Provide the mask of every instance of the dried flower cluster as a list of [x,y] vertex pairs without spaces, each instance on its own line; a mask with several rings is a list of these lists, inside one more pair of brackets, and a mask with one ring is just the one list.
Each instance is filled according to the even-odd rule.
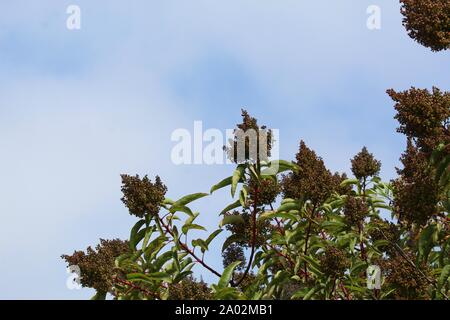
[[368,233],[369,233],[370,238],[373,243],[377,241],[384,240],[389,241],[389,245],[383,245],[378,247],[378,249],[388,253],[390,255],[397,252],[394,246],[399,244],[401,233],[398,227],[394,223],[385,221],[378,218],[371,218],[371,227]]
[[358,179],[365,179],[372,176],[376,176],[379,174],[381,167],[381,162],[374,158],[373,154],[369,153],[366,147],[363,148],[351,161],[352,166],[351,169],[354,175]]
[[184,279],[180,282],[169,286],[169,300],[213,300],[213,295],[211,290],[203,280],[197,281],[194,277],[190,276]]
[[166,186],[162,183],[160,178],[156,175],[155,183],[152,183],[150,179],[146,176],[141,179],[138,174],[137,176],[122,175],[122,188],[123,196],[122,201],[126,206],[131,214],[141,218],[148,214],[151,216],[157,215],[160,209],[160,206],[164,199],[167,190]]
[[404,15],[403,24],[407,30],[410,37],[414,39],[419,43],[436,51],[446,50],[450,48],[450,2],[447,0],[399,0],[402,4],[401,13]]
[[222,252],[223,264],[224,268],[225,268],[235,261],[241,261],[241,265],[240,263],[236,268],[236,270],[240,271],[244,269],[245,267],[246,260],[243,247],[244,246],[234,243],[229,246]]
[[368,214],[369,213],[369,209],[365,201],[359,198],[351,196],[348,196],[346,199],[343,212],[346,219],[349,224],[350,225],[359,227]]
[[111,292],[113,278],[116,274],[115,269],[115,259],[121,255],[129,252],[130,250],[128,242],[117,239],[109,240],[100,239],[100,243],[95,247],[95,251],[91,246],[87,248],[86,252],[80,251],[76,251],[71,255],[62,255],[62,258],[67,262],[69,266],[79,266],[81,273],[81,282],[82,286],[96,289],[99,292]]
[[394,101],[397,112],[396,118],[400,124],[398,131],[405,134],[408,139],[407,149],[401,158],[403,168],[397,170],[400,177],[393,182],[395,195],[394,204],[394,210],[399,218],[409,224],[415,223],[423,226],[430,217],[438,213],[438,203],[442,196],[439,192],[439,188],[435,180],[435,171],[429,166],[431,153],[440,143],[450,143],[449,125],[450,111],[450,93],[446,92],[442,93],[439,89],[433,87],[432,94],[427,90],[412,88],[403,92],[396,92],[392,89],[387,91]]
[[428,298],[427,290],[429,287],[429,283],[427,279],[429,275],[429,271],[424,264],[418,266],[414,264],[415,256],[409,252],[405,252],[404,255],[400,254],[395,255],[383,261],[379,262],[382,272],[386,278],[386,284],[395,287],[396,289],[394,294],[397,299],[424,299]]
[[250,198],[254,200],[257,194],[258,204],[263,205],[269,205],[274,202],[281,191],[281,188],[278,182],[272,179],[262,179],[259,183],[254,179],[250,179],[249,186],[249,190]]
[[297,173],[291,173],[283,177],[282,184],[282,189],[283,193],[286,198],[303,199],[309,199],[313,204],[318,205],[327,199],[333,192],[338,190],[340,183],[344,177],[338,174],[332,175],[331,173],[325,166],[322,158],[318,157],[314,151],[308,148],[303,140],[300,143],[300,147],[299,151],[296,155],[296,163],[301,170]]
[[337,277],[342,276],[349,266],[349,261],[344,251],[332,245],[326,247],[323,254],[319,258],[322,271],[327,275],[333,278]]
[[450,92],[442,92],[434,86],[431,93],[426,89],[417,89],[413,87],[409,90],[401,92],[397,92],[391,89],[387,91],[395,103],[395,108],[397,112],[396,118],[400,124],[398,131],[404,134],[410,139],[414,139],[421,151],[428,152],[432,151],[440,143],[450,143],[449,121],[450,115]]
[[402,156],[401,161],[403,165],[403,169],[397,169],[400,177],[393,182],[394,192],[396,196],[393,203],[394,211],[401,221],[411,224],[415,223],[423,226],[433,215],[438,213],[439,189],[434,177],[433,172],[430,172],[428,158],[423,152],[420,152],[409,140],[406,152]]
[[[234,211],[231,213],[225,213],[225,216],[234,215],[238,215],[242,217],[244,223],[238,223],[230,224],[226,225],[226,229],[232,234],[237,235],[241,238],[236,243],[244,247],[248,247],[251,245],[252,235],[252,226],[251,215],[248,211],[244,210],[242,212]],[[256,224],[257,232],[255,242],[256,246],[258,247],[265,243],[269,237],[274,227],[269,221],[265,220],[266,221],[257,221],[257,226]]]
[[250,116],[246,110],[242,110],[242,117],[243,121],[241,124],[237,124],[237,128],[234,132],[234,137],[229,142],[229,146],[225,146],[224,149],[227,153],[229,159],[235,163],[242,163],[248,161],[255,163],[259,161],[267,161],[271,154],[272,144],[273,142],[272,131],[265,126],[259,126],[256,119]]

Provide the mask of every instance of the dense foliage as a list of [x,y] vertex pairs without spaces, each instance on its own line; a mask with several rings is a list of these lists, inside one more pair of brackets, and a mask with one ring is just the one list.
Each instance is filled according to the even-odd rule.
[[407,30],[410,37],[414,39],[419,43],[436,51],[447,50],[450,46],[450,2],[447,0],[399,0],[402,4],[402,13],[404,16],[403,23]]
[[[153,183],[148,177],[122,175],[123,203],[138,220],[131,231],[129,240],[102,240],[95,250],[89,247],[86,252],[79,251],[63,257],[69,265],[79,265],[82,274],[81,285],[97,290],[96,299],[104,299],[109,292],[115,299],[360,299],[448,299],[450,295],[450,93],[434,88],[430,90],[413,88],[402,92],[387,90],[393,101],[399,126],[398,131],[406,136],[407,148],[401,156],[402,167],[397,169],[398,177],[391,181],[382,181],[379,176],[382,164],[365,147],[351,159],[351,178],[344,173],[333,173],[327,169],[323,160],[302,141],[294,161],[269,160],[272,143],[272,132],[243,110],[242,123],[237,125],[235,136],[224,149],[236,167],[232,174],[212,187],[209,193],[195,193],[174,201],[166,197],[167,188],[158,176]],[[411,37],[434,50],[449,49],[449,1],[430,1],[402,0],[402,12],[405,16],[404,23]],[[212,195],[221,188],[230,188],[231,203],[218,214],[219,228],[201,238],[191,236],[207,230],[195,222],[200,213],[192,211],[191,206],[196,200]],[[382,273],[381,290],[367,286],[368,266],[379,266]],[[196,264],[217,277],[217,282],[210,285],[193,277],[192,271]],[[222,251],[224,270],[215,270],[208,262],[210,249],[219,247]],[[252,150],[248,139],[243,134],[255,129],[258,148]],[[226,240],[219,245],[217,241],[219,234],[226,234]],[[245,147],[245,153],[236,154],[238,144]]]

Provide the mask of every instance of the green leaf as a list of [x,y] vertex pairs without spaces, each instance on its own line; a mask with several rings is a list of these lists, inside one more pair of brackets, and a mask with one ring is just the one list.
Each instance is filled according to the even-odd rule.
[[447,171],[450,164],[450,156],[447,156],[442,159],[436,169],[436,180],[439,181],[439,178],[443,175],[445,171]]
[[155,272],[153,273],[147,274],[135,273],[131,273],[127,275],[127,279],[131,281],[143,281],[152,284],[156,281],[166,281],[170,280],[170,276],[168,273],[164,272]]
[[163,202],[163,204],[168,205],[166,204],[170,205],[173,205],[174,201],[172,199],[166,198],[165,198]]
[[237,208],[241,206],[240,200],[236,200],[235,202],[229,205],[225,208],[224,208],[220,214],[221,215],[222,215],[227,212],[233,209]]
[[378,239],[380,240],[376,240],[373,244],[373,247],[377,248],[377,249],[382,246],[389,246],[391,244],[390,241],[383,239]]
[[303,300],[310,300],[314,295],[316,293],[321,290],[321,288],[319,285],[314,287],[303,297]]
[[[273,175],[287,171],[299,172],[299,166],[294,163],[290,161],[282,160],[275,160],[273,161],[272,161],[267,164],[267,168],[262,171],[261,175]],[[277,170],[273,170],[277,168],[279,169]]]
[[220,227],[222,227],[225,225],[229,224],[233,224],[244,223],[244,220],[242,216],[241,215],[233,214],[234,215],[229,215],[224,217],[220,224]]
[[155,230],[155,226],[147,228],[146,232],[142,246],[142,247],[143,252],[147,246],[151,236]]
[[297,216],[294,215],[289,213],[281,212],[277,212],[269,211],[262,214],[258,217],[258,221],[263,221],[269,219],[277,218],[288,219],[295,221],[297,221]]
[[231,196],[234,198],[236,192],[237,184],[240,182],[244,175],[245,169],[245,165],[241,164],[242,165],[238,165],[238,166],[234,172],[232,177],[231,192]]
[[179,212],[183,212],[189,215],[190,216],[194,216],[194,214],[190,208],[186,206],[182,205],[172,205],[169,211],[172,213]]
[[356,185],[360,182],[359,181],[358,179],[347,179],[343,181],[340,185],[341,187],[345,187],[349,185]]
[[232,184],[232,178],[231,176],[229,177],[224,179],[217,184],[212,187],[210,191],[211,195],[214,191],[216,191],[224,187]]
[[359,275],[363,270],[367,269],[368,264],[364,261],[360,261],[351,266],[350,273],[352,275]]
[[139,242],[136,242],[137,235],[141,227],[145,224],[145,220],[143,219],[141,220],[139,220],[133,227],[130,234],[130,248],[131,250],[135,250],[138,243]]
[[165,264],[171,259],[172,259],[173,256],[171,251],[166,251],[154,260],[155,261],[151,263],[151,271],[157,272],[157,271],[161,270],[164,265]]
[[218,283],[218,288],[221,289],[227,287],[231,280],[233,275],[233,273],[236,267],[240,265],[243,262],[239,261],[235,261],[225,268],[221,277]]
[[185,224],[182,228],[182,232],[183,234],[187,234],[189,230],[200,230],[207,231],[203,226],[196,224]]
[[434,245],[433,236],[433,235],[437,230],[435,225],[430,225],[425,228],[422,231],[420,235],[418,246],[419,250],[419,256],[426,261],[430,252]]
[[301,206],[296,202],[288,202],[288,203],[281,205],[277,210],[277,212],[281,212],[286,211],[296,210],[300,209]]
[[222,247],[222,252],[226,250],[232,243],[239,242],[245,240],[243,236],[238,234],[234,234],[232,235],[226,239]]
[[450,277],[450,265],[446,265],[442,270],[438,281],[438,289],[441,290],[449,279]]
[[209,195],[208,193],[195,193],[183,197],[175,202],[175,203],[172,205],[176,207],[179,206],[184,206],[194,201]]
[[328,231],[335,232],[339,232],[343,230],[346,227],[345,223],[344,223],[340,221],[326,221],[322,223],[321,224],[322,228],[323,228]]
[[247,188],[244,186],[241,190],[239,194],[239,200],[242,207],[246,207],[246,201],[248,193],[247,192]]
[[192,245],[195,249],[195,247],[200,247],[202,252],[204,253],[204,252],[208,251],[208,247],[209,247],[207,243],[202,239],[194,239],[196,240],[192,240]]
[[205,240],[207,241],[205,241],[208,246],[217,236],[218,235],[224,230],[221,229],[219,229],[215,231]]
[[214,296],[214,299],[217,300],[238,300],[240,297],[240,292],[235,288],[230,287],[226,287],[221,289],[216,287],[216,292]]
[[99,291],[97,291],[95,295],[90,299],[93,300],[106,300],[106,298],[107,292]]

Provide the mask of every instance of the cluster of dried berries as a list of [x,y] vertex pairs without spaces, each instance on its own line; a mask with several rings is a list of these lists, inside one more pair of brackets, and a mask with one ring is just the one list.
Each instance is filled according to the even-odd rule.
[[353,196],[348,196],[345,201],[343,210],[345,218],[349,225],[354,226],[358,226],[358,228],[367,216],[369,212],[369,208],[364,200]]
[[96,246],[95,250],[91,247],[87,248],[86,252],[80,251],[75,251],[73,255],[62,255],[61,257],[67,262],[69,266],[79,266],[81,273],[81,277],[80,281],[82,286],[96,289],[99,292],[110,292],[113,285],[112,281],[115,274],[115,259],[121,255],[130,252],[129,243],[118,239],[108,240],[100,239],[100,243]]
[[433,151],[439,143],[450,143],[449,121],[450,115],[450,92],[442,92],[434,86],[431,93],[426,89],[417,89],[413,87],[409,90],[401,92],[396,92],[390,88],[387,92],[395,103],[395,108],[398,114],[394,117],[399,121],[400,126],[397,130],[411,139],[415,139],[417,146],[421,148],[421,151],[428,152]]
[[169,300],[213,300],[213,294],[211,290],[203,280],[197,281],[194,277],[190,276],[184,279],[178,283],[169,285]]
[[340,195],[348,195],[352,193],[352,186],[350,185],[345,185],[343,186],[341,185],[343,181],[347,180],[348,178],[347,174],[345,173],[340,174],[336,172],[332,177],[333,181],[333,186],[335,186],[334,191],[338,193]]
[[391,255],[395,253],[396,251],[393,244],[398,244],[400,240],[401,233],[398,227],[393,223],[385,221],[377,217],[373,217],[375,218],[371,218],[371,222],[370,227],[368,233],[372,242],[375,242],[381,240],[385,240],[389,241],[390,245],[383,245],[378,247],[379,250],[386,252]]
[[327,199],[333,192],[338,190],[340,182],[342,181],[343,176],[339,176],[338,174],[332,175],[331,173],[325,166],[322,158],[318,157],[315,152],[307,147],[303,140],[300,143],[300,147],[299,151],[296,155],[296,163],[300,169],[298,173],[291,173],[283,177],[282,183],[282,189],[283,193],[286,198],[303,199],[309,199],[313,204],[318,205]]
[[344,251],[337,248],[337,247],[329,245],[325,249],[322,255],[319,257],[321,269],[325,274],[333,278],[336,278],[343,275],[349,266],[349,261]]
[[402,4],[401,13],[404,15],[403,24],[407,30],[410,37],[414,39],[421,44],[432,49],[432,51],[438,51],[445,50],[450,48],[450,2],[447,0],[399,0]]
[[252,178],[249,182],[248,187],[249,185],[249,194],[251,199],[253,200],[257,199],[258,205],[269,205],[274,202],[281,191],[281,188],[278,182],[272,179],[261,179],[259,183]]
[[425,264],[415,265],[416,258],[411,252],[405,252],[404,256],[400,254],[395,255],[379,262],[378,263],[385,277],[385,285],[394,287],[396,289],[394,293],[396,299],[424,299],[428,298],[427,293],[429,287],[429,283],[427,279],[430,275],[430,273]]
[[358,179],[364,179],[368,177],[375,176],[379,174],[381,167],[381,162],[374,158],[373,154],[369,153],[366,147],[363,147],[362,149],[351,161],[352,166],[351,169],[354,175]]
[[146,176],[140,179],[139,175],[134,176],[122,175],[122,189],[123,195],[122,201],[129,210],[130,214],[134,215],[142,219],[147,214],[154,216],[158,214],[161,204],[164,200],[167,190],[166,186],[162,183],[160,178],[156,175],[155,183],[152,183],[150,179]]
[[245,266],[246,260],[243,247],[237,244],[234,243],[229,246],[222,252],[223,264],[224,268],[228,267],[231,263],[239,261],[241,261],[241,262],[236,268],[237,271],[243,270]]
[[[241,212],[235,211],[231,213],[226,213],[225,216],[232,215],[240,215],[243,219],[243,223],[227,224],[225,228],[234,235],[240,235],[240,240],[236,242],[238,244],[244,247],[248,247],[251,246],[252,238],[252,227],[253,223],[251,214],[244,210]],[[255,243],[256,247],[259,247],[265,243],[270,236],[274,228],[274,226],[267,219],[262,221],[257,221],[256,226],[257,231],[256,236]]]
[[432,215],[439,213],[438,204],[441,198],[438,185],[435,181],[435,172],[429,165],[431,152],[441,143],[450,143],[449,125],[450,113],[450,92],[442,92],[437,88],[433,87],[432,93],[425,89],[424,90],[413,88],[407,91],[397,93],[392,89],[387,91],[391,98],[395,101],[396,117],[400,124],[398,131],[405,134],[409,140],[406,151],[402,156],[401,161],[404,169],[398,169],[399,178],[393,182],[394,192],[394,211],[400,219],[410,224],[424,225]]
[[256,162],[261,161],[267,161],[271,154],[272,144],[272,131],[265,126],[259,126],[256,119],[250,116],[247,111],[242,110],[243,123],[237,125],[237,129],[234,130],[234,137],[229,142],[229,147],[225,146],[224,149],[227,153],[229,159],[236,163],[242,163],[248,161]]
[[[227,224],[226,229],[233,235],[237,235],[239,240],[229,246],[222,254],[224,267],[228,266],[231,263],[237,261],[243,261],[237,268],[237,270],[242,270],[245,264],[244,248],[248,248],[251,247],[253,234],[251,214],[244,210],[241,212],[235,211],[231,213],[226,213],[225,216],[232,215],[240,215],[243,219],[243,223]],[[255,247],[257,248],[265,244],[270,237],[274,227],[267,219],[263,221],[257,221],[256,230]]]
[[235,272],[233,275],[233,281],[236,282],[241,281],[238,287],[239,289],[240,287],[241,291],[244,291],[255,284],[256,276],[252,273],[251,272],[247,273],[243,279],[242,278],[244,275],[244,273],[242,272]]
[[404,168],[398,171],[400,177],[392,182],[395,197],[393,203],[394,213],[398,216],[399,220],[411,224],[415,223],[419,225],[423,225],[434,215],[438,213],[438,204],[440,197],[439,192],[439,188],[435,180],[433,172],[429,170],[429,162],[427,156],[416,147],[409,140],[407,150],[402,156],[401,161]]

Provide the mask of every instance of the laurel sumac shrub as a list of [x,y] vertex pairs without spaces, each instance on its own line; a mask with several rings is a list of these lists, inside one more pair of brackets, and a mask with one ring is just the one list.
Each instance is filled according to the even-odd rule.
[[[194,193],[173,201],[165,195],[169,191],[158,176],[153,182],[147,177],[122,175],[123,203],[137,219],[128,240],[101,240],[97,247],[62,256],[69,265],[77,265],[81,271],[81,285],[97,290],[96,299],[104,299],[108,292],[115,299],[293,299],[322,299],[341,300],[364,299],[448,299],[450,295],[450,118],[450,93],[434,88],[430,90],[413,88],[403,91],[387,90],[397,113],[395,117],[399,122],[398,131],[406,135],[407,146],[400,158],[402,166],[397,169],[398,176],[392,181],[383,182],[380,177],[381,162],[365,147],[351,159],[351,174],[330,172],[322,158],[301,140],[294,161],[269,160],[272,143],[272,132],[244,111],[234,137],[224,149],[236,167],[232,174],[213,186],[208,193]],[[404,23],[411,37],[435,51],[449,49],[449,0],[401,0]],[[219,228],[210,232],[195,222],[199,214],[191,209],[192,204],[204,197],[214,196],[216,190],[230,188],[230,204],[216,214]],[[218,279],[212,285],[194,278],[192,268],[196,265]],[[249,142],[240,133],[257,130],[258,154],[251,153]],[[370,270],[377,270],[382,286],[368,286],[366,277],[375,275]],[[218,270],[212,267],[213,255],[222,257],[224,269]],[[239,157],[234,151],[239,144],[246,148]],[[262,149],[267,157],[259,156]],[[206,214],[214,218],[210,209]]]

